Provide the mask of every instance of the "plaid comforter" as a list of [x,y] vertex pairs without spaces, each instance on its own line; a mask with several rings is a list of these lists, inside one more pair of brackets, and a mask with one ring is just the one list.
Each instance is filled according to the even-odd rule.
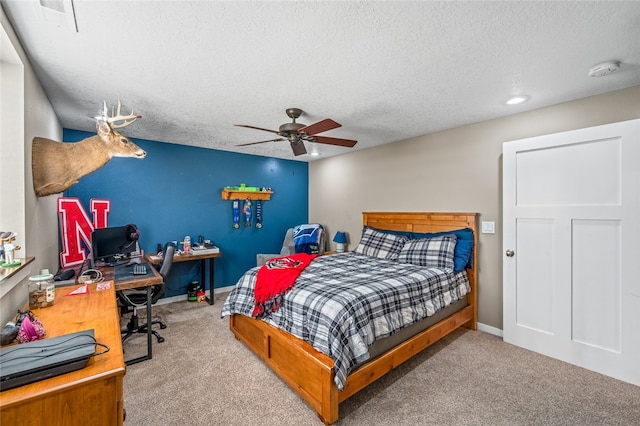
[[[328,355],[335,361],[335,382],[338,388],[342,391],[347,376],[353,367],[369,358],[368,347],[377,339],[388,336],[400,329],[433,314],[465,296],[470,289],[466,272],[455,274],[450,270],[420,267],[358,254],[352,252],[316,258],[299,276],[293,289],[286,294],[279,310],[263,320],[310,343],[315,349]],[[255,302],[253,291],[259,266],[249,270],[241,277],[223,305],[221,317],[236,314],[251,316]]]

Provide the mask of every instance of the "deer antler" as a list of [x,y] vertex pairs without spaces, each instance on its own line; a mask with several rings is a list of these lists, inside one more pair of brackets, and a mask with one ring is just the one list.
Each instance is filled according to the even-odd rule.
[[134,114],[133,111],[128,115],[124,117],[121,113],[121,103],[119,99],[118,103],[117,112],[118,113],[114,112],[114,108],[112,108],[111,116],[108,115],[108,111],[106,101],[104,101],[103,115],[104,119],[110,126],[113,129],[121,128],[127,126],[132,123],[137,119],[143,117],[139,114]]

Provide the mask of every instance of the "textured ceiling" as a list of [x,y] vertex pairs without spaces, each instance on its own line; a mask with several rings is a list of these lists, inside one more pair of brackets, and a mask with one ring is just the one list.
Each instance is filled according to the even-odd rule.
[[[64,128],[95,131],[94,117],[105,100],[112,105],[120,99],[127,110],[132,108],[144,117],[121,131],[131,137],[304,161],[340,154],[640,84],[640,2],[363,2],[265,2],[41,0],[50,6],[67,9],[59,24],[38,0],[0,0]],[[307,143],[308,152],[317,148],[323,155],[294,157],[287,142],[274,142],[238,148],[236,144],[272,139],[272,133],[232,126],[239,123],[271,129],[290,121],[283,110],[296,106],[306,112],[298,121],[307,125],[330,117],[344,126],[321,135],[359,140],[353,149]],[[621,60],[621,70],[601,79],[587,76],[590,67],[607,60]],[[512,93],[531,95],[531,100],[516,107],[503,103]],[[74,11],[78,30],[67,24]]]

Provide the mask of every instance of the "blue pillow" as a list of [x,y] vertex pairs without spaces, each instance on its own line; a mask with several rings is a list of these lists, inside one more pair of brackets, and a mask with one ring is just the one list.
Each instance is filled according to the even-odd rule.
[[456,230],[433,233],[412,233],[412,239],[416,239],[431,238],[439,236],[454,234],[457,238],[454,253],[454,272],[461,272],[467,267],[471,267],[473,258],[473,231],[469,228],[464,228]]

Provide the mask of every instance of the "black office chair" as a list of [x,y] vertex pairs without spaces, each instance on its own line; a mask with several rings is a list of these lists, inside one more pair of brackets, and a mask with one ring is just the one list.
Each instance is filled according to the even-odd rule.
[[[136,312],[138,308],[147,306],[147,288],[136,288],[134,289],[121,290],[116,292],[122,315],[123,314],[133,311],[131,318],[125,329],[121,330],[122,338],[122,342],[136,333],[147,333],[148,324],[139,325],[139,318]],[[172,266],[176,247],[174,243],[168,243],[164,245],[163,254],[163,259],[158,271],[165,281]],[[165,289],[164,281],[162,284],[153,286],[152,289],[151,301],[153,305],[164,295]],[[158,343],[162,343],[165,339],[156,331],[152,330],[152,334],[155,335]],[[162,321],[154,320],[150,325],[157,324],[162,330],[167,327]],[[151,310],[151,307],[146,308]]]

